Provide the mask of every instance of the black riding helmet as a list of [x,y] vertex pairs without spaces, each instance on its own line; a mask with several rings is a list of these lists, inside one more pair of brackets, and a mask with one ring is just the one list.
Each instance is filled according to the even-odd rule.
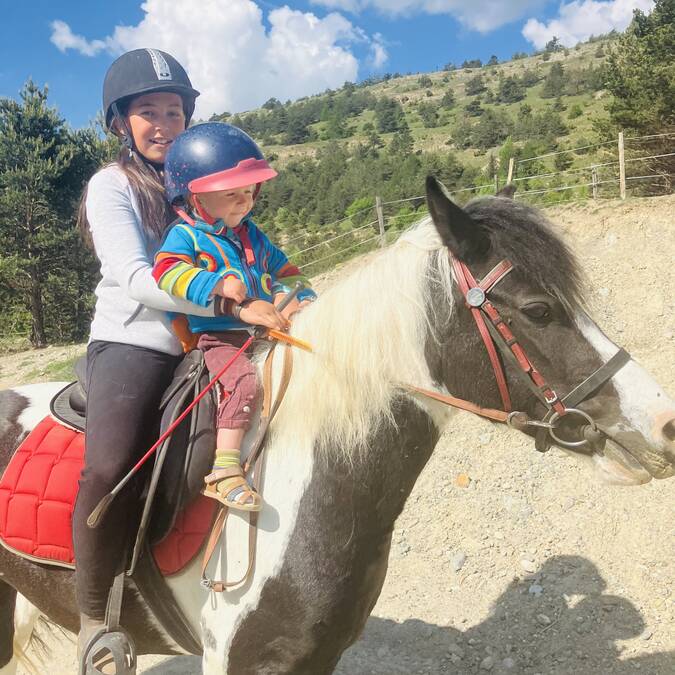
[[118,117],[125,132],[124,142],[131,148],[131,139],[122,116],[125,104],[133,97],[143,94],[163,91],[176,93],[182,97],[187,127],[194,111],[196,98],[200,93],[193,88],[187,73],[178,61],[168,53],[155,49],[144,48],[127,52],[114,61],[106,73],[103,88],[103,105],[106,129],[111,129],[113,118]]

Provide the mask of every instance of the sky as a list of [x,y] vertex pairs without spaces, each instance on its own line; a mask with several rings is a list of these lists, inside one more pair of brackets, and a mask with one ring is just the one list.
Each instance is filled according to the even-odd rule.
[[650,12],[654,0],[286,0],[31,0],[17,3],[7,0],[3,14],[3,39],[0,43],[0,97],[17,98],[28,77],[41,86],[48,85],[49,101],[75,129],[89,125],[100,109],[102,79],[113,60],[126,50],[150,46],[170,52],[185,66],[195,87],[203,93],[197,101],[196,117],[204,119],[214,113],[250,111],[272,97],[287,101],[389,72],[410,73],[439,70],[446,64],[477,58],[487,61],[493,53],[501,60],[511,59],[512,53],[540,49],[555,35],[568,47],[592,36],[626,28],[635,8]]

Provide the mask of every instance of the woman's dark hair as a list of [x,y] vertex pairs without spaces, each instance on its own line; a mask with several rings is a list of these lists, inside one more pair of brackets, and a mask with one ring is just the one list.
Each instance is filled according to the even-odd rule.
[[[120,168],[126,175],[139,207],[142,227],[150,235],[154,238],[162,238],[167,226],[177,217],[166,200],[162,176],[156,168],[142,158],[136,150],[131,151],[126,148],[122,148],[114,164]],[[93,244],[86,212],[87,187],[85,187],[79,203],[77,223],[81,235],[86,244],[93,249]]]

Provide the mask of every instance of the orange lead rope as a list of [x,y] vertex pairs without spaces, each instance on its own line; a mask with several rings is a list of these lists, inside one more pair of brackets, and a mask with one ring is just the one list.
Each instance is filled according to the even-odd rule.
[[284,332],[274,329],[268,329],[266,333],[267,337],[299,348],[311,353],[314,351],[310,343],[290,335]]

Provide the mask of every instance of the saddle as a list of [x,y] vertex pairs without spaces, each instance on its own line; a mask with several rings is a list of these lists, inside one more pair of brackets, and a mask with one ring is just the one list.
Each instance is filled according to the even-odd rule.
[[[210,471],[216,444],[214,421],[217,408],[216,396],[212,389],[197,405],[156,452],[154,465],[144,495],[144,508],[132,558],[131,572],[137,561],[147,536],[152,546],[164,540],[175,525],[178,514],[199,495],[203,487],[203,477]],[[174,373],[173,379],[160,401],[161,421],[161,434],[169,427],[208,383],[209,377],[201,351],[194,350],[186,354]],[[50,404],[50,411],[56,419],[77,430],[84,431],[86,416],[86,356],[77,361],[74,368],[77,380],[58,392]]]

